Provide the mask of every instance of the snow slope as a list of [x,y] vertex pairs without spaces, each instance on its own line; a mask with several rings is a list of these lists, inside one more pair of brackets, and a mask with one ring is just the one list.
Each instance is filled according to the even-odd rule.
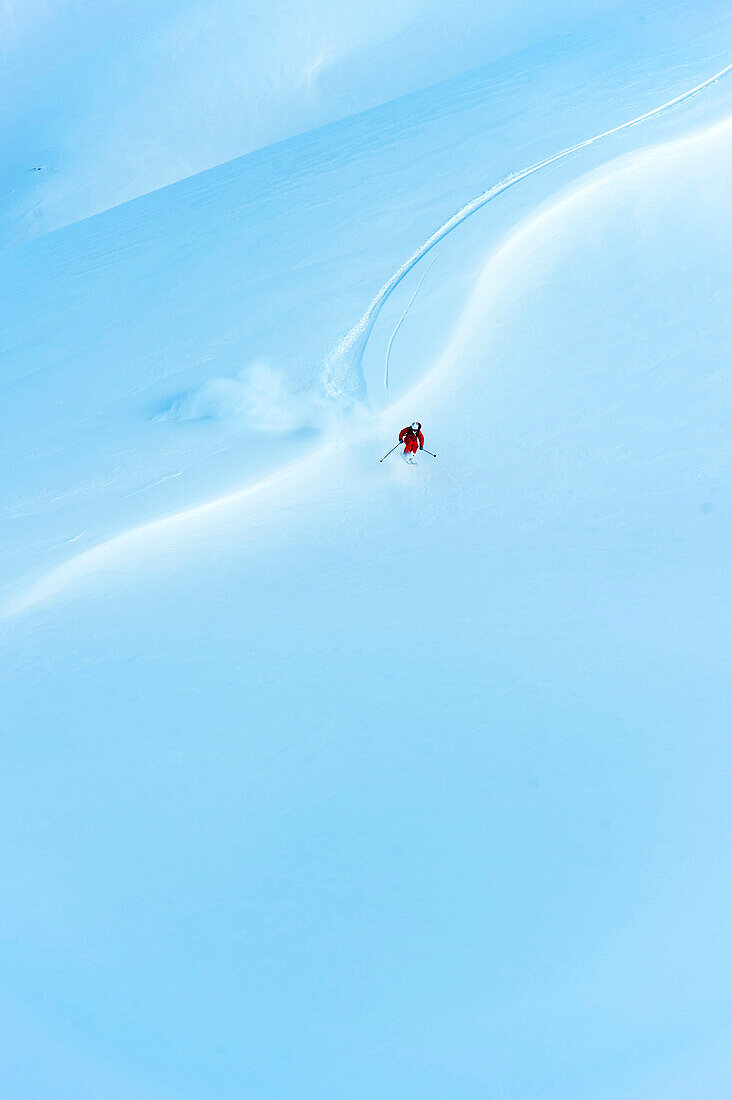
[[[658,3],[621,0],[555,0],[550,4],[495,0],[491,5],[455,0],[448,6],[432,0],[394,0],[345,5],[329,0],[264,5],[248,0],[84,0],[5,0],[0,15],[0,94],[4,108],[0,125],[0,242],[20,240],[72,222],[271,143],[453,76],[557,35],[581,35],[583,24],[601,22],[605,34],[619,16],[642,32],[644,20],[657,14]],[[675,0],[670,9],[684,11],[686,5]]]
[[[567,47],[543,47],[236,161],[56,233],[4,251],[0,289],[6,309],[0,388],[5,414],[0,456],[3,464],[0,598],[71,555],[138,523],[197,504],[248,484],[316,447],[353,400],[378,408],[411,387],[447,340],[487,251],[521,218],[560,186],[619,152],[701,124],[727,108],[726,77],[692,100],[557,161],[555,154],[654,110],[725,69],[714,7],[709,17],[664,18],[638,43],[617,31],[577,54]],[[383,387],[386,348],[423,272],[409,273],[372,321],[369,344],[334,354],[389,276],[449,219],[502,180],[549,159],[547,166],[503,192],[442,241],[422,289],[392,346],[390,390]]]
[[[6,761],[0,839],[7,900],[3,912],[4,1089],[9,1097],[476,1097],[655,1100],[726,1097],[732,1085],[729,1000],[724,962],[729,945],[728,798],[729,406],[732,94],[723,80],[687,105],[527,179],[448,236],[392,346],[390,393],[382,385],[387,344],[424,271],[418,266],[383,307],[347,401],[326,403],[350,428],[333,434],[321,402],[323,363],[394,270],[455,211],[492,182],[675,97],[723,66],[637,90],[631,55],[588,89],[579,126],[576,97],[549,96],[544,115],[516,118],[532,89],[569,87],[573,69],[536,66],[510,76],[494,134],[516,130],[487,179],[470,100],[484,122],[489,91],[472,81],[436,98],[354,124],[342,166],[319,141],[284,152],[276,212],[237,269],[230,211],[244,172],[271,172],[268,160],[234,166],[20,249],[12,255],[16,344],[2,361],[6,372],[34,361],[42,372],[6,388],[6,455],[19,458],[5,500],[20,511],[6,545],[0,691]],[[311,435],[285,434],[259,466],[242,439],[272,440],[240,389],[210,390],[242,365],[191,361],[187,378],[165,382],[175,356],[220,332],[236,349],[234,313],[258,278],[242,327],[264,307],[287,364],[297,336],[309,346],[292,373],[271,352],[265,401],[306,402]],[[193,460],[200,481],[124,496],[163,472],[172,443],[146,443],[149,431],[188,429],[191,456],[208,427],[213,449],[225,442],[221,418],[179,419],[230,400],[260,427],[232,435],[241,482],[227,486],[217,465]],[[377,463],[398,428],[418,415],[438,460]],[[68,510],[86,462],[103,481],[108,434],[120,473]],[[21,305],[35,285],[56,312],[33,323]],[[228,302],[224,277],[197,306],[196,295],[220,267],[241,279]],[[207,229],[191,241],[177,233],[196,203]],[[100,286],[94,323],[80,324],[93,280]],[[96,524],[88,543],[66,544],[79,520]],[[56,493],[54,510],[37,499],[45,478]],[[177,325],[183,330],[170,359],[162,353]],[[423,150],[420,164],[402,169],[409,148]],[[124,450],[135,448],[139,469],[127,471]],[[368,183],[375,164],[392,186]]]

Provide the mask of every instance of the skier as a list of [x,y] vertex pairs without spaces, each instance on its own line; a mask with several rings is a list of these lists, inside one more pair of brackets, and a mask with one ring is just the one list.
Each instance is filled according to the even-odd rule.
[[414,422],[410,426],[403,428],[399,434],[399,442],[404,444],[404,449],[403,456],[406,462],[411,464],[415,464],[415,460],[414,456],[419,448],[420,451],[424,446],[424,438],[420,422]]

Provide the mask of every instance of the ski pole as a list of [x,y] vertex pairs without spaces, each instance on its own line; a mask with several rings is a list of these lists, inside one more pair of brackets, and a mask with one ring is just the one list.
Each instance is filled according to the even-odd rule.
[[425,448],[420,448],[426,453],[431,455],[431,456],[436,458],[438,456],[432,452],[431,452]]
[[380,462],[383,462],[387,456],[388,457],[395,450],[400,446],[403,441],[400,440],[381,460],[380,458]]

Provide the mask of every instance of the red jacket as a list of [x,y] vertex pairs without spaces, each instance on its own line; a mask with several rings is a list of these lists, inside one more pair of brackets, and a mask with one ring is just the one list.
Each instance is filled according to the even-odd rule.
[[417,439],[421,449],[424,445],[424,437],[421,430],[415,432],[410,425],[401,430],[399,434],[399,441],[400,443],[405,441],[406,437],[410,436]]

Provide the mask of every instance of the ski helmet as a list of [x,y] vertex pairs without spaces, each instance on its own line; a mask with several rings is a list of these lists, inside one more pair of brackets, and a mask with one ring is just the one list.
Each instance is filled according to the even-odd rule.
[[421,424],[418,422],[414,422],[411,424],[411,428],[415,431],[419,431],[421,428]]

